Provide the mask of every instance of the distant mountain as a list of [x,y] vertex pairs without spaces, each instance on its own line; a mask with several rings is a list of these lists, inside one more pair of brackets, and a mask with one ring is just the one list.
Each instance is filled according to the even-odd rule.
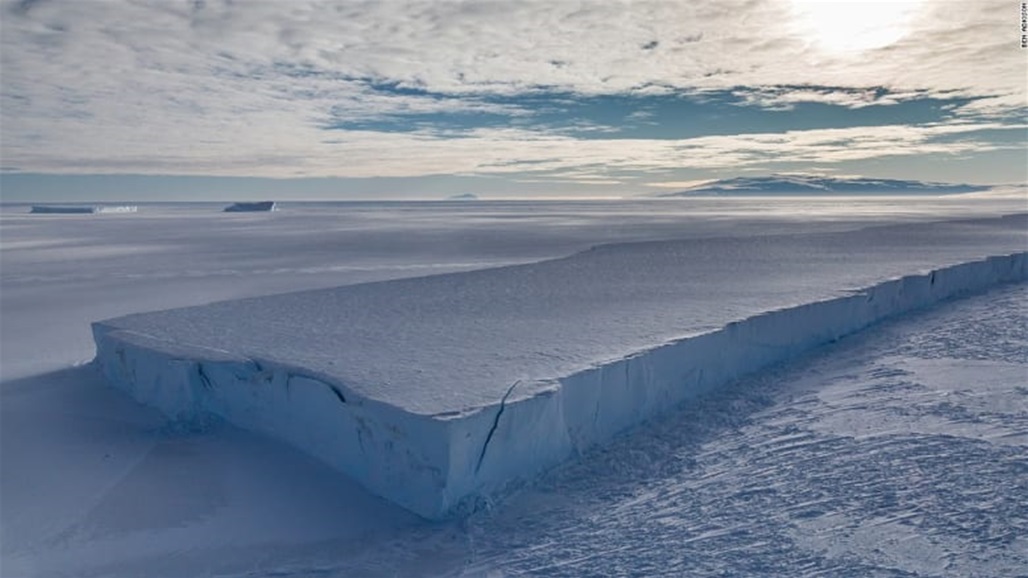
[[859,194],[949,194],[974,192],[987,190],[991,187],[977,185],[940,183],[911,180],[878,179],[855,177],[835,177],[803,175],[778,174],[762,177],[741,177],[714,181],[694,186],[677,192],[659,195],[663,197],[696,196],[787,195],[836,195]]
[[478,200],[479,198],[478,196],[472,193],[466,193],[454,195],[447,197],[447,200]]

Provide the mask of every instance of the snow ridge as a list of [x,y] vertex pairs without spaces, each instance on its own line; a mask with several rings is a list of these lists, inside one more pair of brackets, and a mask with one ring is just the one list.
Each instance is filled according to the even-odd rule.
[[981,291],[998,284],[1028,280],[1028,251],[937,268],[928,272],[891,279],[839,297],[762,313],[703,334],[690,336],[558,378],[510,385],[502,399],[492,405],[431,415],[418,414],[360,394],[337,380],[279,362],[252,358],[217,349],[176,343],[102,322],[93,325],[97,351],[95,363],[112,384],[174,419],[191,421],[211,414],[245,429],[266,433],[289,443],[354,478],[375,493],[430,519],[444,518],[465,510],[481,497],[497,496],[519,480],[525,480],[651,417],[742,376],[786,360],[888,318],[949,299]]

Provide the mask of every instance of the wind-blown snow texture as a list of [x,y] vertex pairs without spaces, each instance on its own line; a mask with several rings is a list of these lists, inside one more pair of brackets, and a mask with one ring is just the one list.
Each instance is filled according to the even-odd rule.
[[993,284],[1025,278],[1026,221],[1023,217],[886,227],[838,233],[711,239],[604,246],[563,259],[522,266],[258,298],[120,318],[96,324],[97,361],[108,378],[140,400],[182,420],[196,420],[212,413],[240,426],[279,437],[347,473],[373,491],[429,518],[442,516],[521,477],[529,477],[689,397],[862,328],[885,317]]

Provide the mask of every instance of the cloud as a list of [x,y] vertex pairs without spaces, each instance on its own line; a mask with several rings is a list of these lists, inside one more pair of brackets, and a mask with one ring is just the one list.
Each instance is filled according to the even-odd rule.
[[803,86],[776,86],[748,89],[737,89],[732,92],[744,104],[775,111],[792,110],[800,103],[816,103],[834,105],[854,109],[877,105],[891,105],[910,100],[923,99],[928,95],[925,91],[891,92],[879,87],[851,88]]
[[[1009,2],[1001,0],[960,4],[929,2],[911,5],[903,33],[891,44],[858,53],[827,52],[797,24],[796,6],[789,1],[749,2],[588,1],[380,2],[309,0],[251,2],[143,0],[79,2],[5,0],[0,5],[0,133],[4,163],[32,171],[260,175],[409,175],[518,172],[529,162],[552,172],[599,164],[635,170],[681,167],[718,168],[788,160],[830,163],[878,155],[955,154],[994,146],[982,139],[935,143],[933,135],[972,131],[1024,114],[1028,78]],[[953,126],[904,126],[654,140],[604,138],[604,126],[584,126],[595,134],[586,141],[540,127],[532,131],[501,128],[440,131],[428,125],[406,134],[384,134],[364,125],[377,119],[432,114],[498,115],[517,120],[537,113],[529,106],[496,98],[546,92],[575,96],[665,94],[701,96],[712,91],[733,91],[750,106],[778,110],[814,102],[855,109],[931,96],[972,98],[954,111]],[[346,130],[346,122],[362,122],[362,130]],[[326,134],[325,126],[344,127]]]
[[192,148],[172,149],[155,158],[150,147],[140,154],[141,141],[124,141],[88,147],[75,141],[38,156],[27,153],[20,156],[26,164],[44,172],[73,173],[77,172],[265,176],[415,177],[429,175],[534,175],[538,178],[557,178],[585,182],[609,181],[621,172],[654,173],[667,169],[734,170],[785,163],[829,164],[894,156],[912,156],[930,154],[955,155],[994,150],[1003,146],[974,136],[983,131],[1007,128],[1003,123],[970,123],[927,126],[895,125],[731,135],[715,135],[684,139],[577,138],[517,129],[477,129],[443,137],[422,133],[385,133],[370,131],[335,131],[331,142],[318,147],[314,155],[303,131],[285,130],[265,139],[263,131],[194,140]]

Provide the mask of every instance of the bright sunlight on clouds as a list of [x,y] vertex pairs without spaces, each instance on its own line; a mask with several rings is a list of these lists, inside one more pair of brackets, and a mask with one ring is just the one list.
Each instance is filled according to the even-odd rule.
[[827,51],[836,53],[859,52],[891,46],[911,32],[912,21],[917,15],[918,10],[925,8],[920,2],[896,0],[793,0],[798,34],[811,39],[817,46]]

